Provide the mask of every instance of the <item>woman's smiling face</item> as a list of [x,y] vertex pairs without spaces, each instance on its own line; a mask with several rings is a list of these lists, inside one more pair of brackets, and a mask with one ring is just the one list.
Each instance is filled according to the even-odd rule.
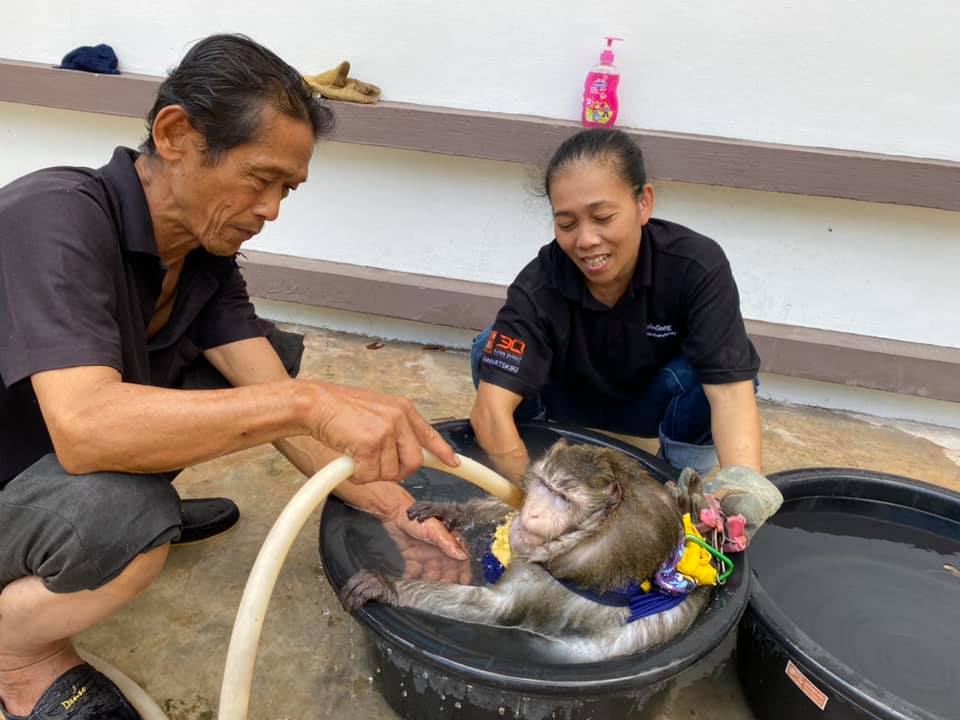
[[653,191],[649,183],[638,189],[630,185],[618,171],[614,162],[603,159],[580,159],[558,170],[550,182],[550,199],[553,211],[557,242],[583,274],[589,290],[597,300],[612,307],[625,292],[636,268],[643,226],[649,221],[653,206]]

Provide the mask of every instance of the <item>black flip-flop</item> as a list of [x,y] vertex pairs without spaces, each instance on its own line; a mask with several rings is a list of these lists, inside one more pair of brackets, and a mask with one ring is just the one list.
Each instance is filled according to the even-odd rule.
[[88,664],[84,663],[69,670],[58,678],[45,692],[36,704],[30,715],[26,717],[12,715],[0,706],[6,720],[143,720],[111,680]]
[[181,499],[181,520],[182,526],[180,538],[171,542],[174,546],[199,542],[221,534],[235,525],[239,519],[239,509],[233,501],[226,498],[204,498],[200,499]]

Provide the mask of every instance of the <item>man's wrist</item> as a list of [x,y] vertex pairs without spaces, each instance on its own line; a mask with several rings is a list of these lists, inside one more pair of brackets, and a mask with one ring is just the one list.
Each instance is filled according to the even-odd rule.
[[294,379],[285,382],[285,390],[288,394],[290,405],[293,411],[293,422],[301,430],[300,434],[311,436],[318,439],[319,430],[321,424],[319,419],[321,414],[318,409],[324,402],[324,394],[321,384]]

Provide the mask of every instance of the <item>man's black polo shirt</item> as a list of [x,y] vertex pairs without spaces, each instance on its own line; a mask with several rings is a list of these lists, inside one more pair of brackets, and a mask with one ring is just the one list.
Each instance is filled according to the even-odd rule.
[[262,323],[256,317],[234,257],[219,258],[197,249],[186,258],[170,320],[148,344],[145,333],[160,294],[165,268],[159,256],[144,192],[133,164],[137,153],[118,147],[109,163],[98,170],[68,167],[51,168],[32,173],[0,189],[0,487],[52,448],[29,378],[35,372],[74,366],[104,365],[117,369],[125,382],[174,387],[185,365],[197,358],[204,349],[264,334]]
[[659,369],[681,353],[689,359],[704,384],[720,384],[753,379],[759,368],[759,356],[748,338],[740,312],[738,292],[727,260],[717,242],[677,224],[653,218],[643,229],[637,268],[625,294],[612,309],[595,300],[588,290],[582,273],[554,241],[541,249],[537,257],[523,269],[508,290],[507,299],[494,321],[493,332],[481,358],[480,378],[528,398],[536,395],[545,384],[556,384],[586,404],[623,401],[638,396]]

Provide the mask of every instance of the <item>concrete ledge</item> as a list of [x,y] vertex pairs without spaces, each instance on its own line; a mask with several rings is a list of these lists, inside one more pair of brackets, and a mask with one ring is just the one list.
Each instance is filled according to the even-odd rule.
[[960,349],[752,320],[746,320],[747,329],[761,356],[763,371],[800,378],[901,393],[927,398],[960,403]]
[[457,280],[262,252],[244,251],[239,261],[251,295],[270,300],[324,307],[467,329],[481,329],[490,323],[506,297],[506,288],[498,285]]
[[[650,178],[723,186],[954,210],[960,210],[960,162],[758,142],[709,136],[624,128],[643,148]],[[560,141],[579,129],[575,122],[547,118],[385,102],[372,106],[333,102],[340,122],[332,139],[337,141],[512,162],[544,163]],[[144,118],[162,78],[138,74],[102,75],[58,69],[45,64],[0,59],[0,101]]]
[[[303,304],[461,328],[479,330],[491,322],[506,296],[506,286],[480,283],[258,252],[248,251],[240,261],[252,296],[270,300]],[[747,319],[747,330],[761,355],[763,372],[894,392],[960,403],[960,348],[949,348]]]

